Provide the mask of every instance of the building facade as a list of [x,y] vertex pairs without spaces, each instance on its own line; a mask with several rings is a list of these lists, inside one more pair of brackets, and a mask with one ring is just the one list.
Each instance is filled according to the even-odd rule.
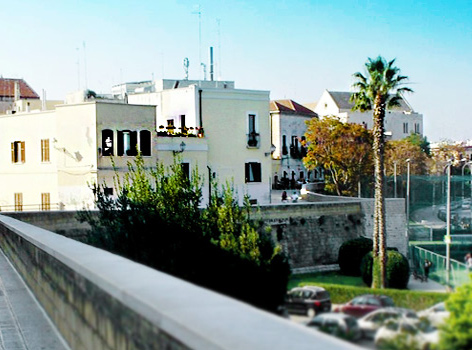
[[[320,117],[332,115],[339,117],[341,121],[364,125],[368,129],[373,129],[373,115],[372,111],[363,112],[357,111],[351,111],[354,104],[350,102],[351,92],[338,92],[325,90],[315,107],[314,110]],[[388,140],[399,140],[404,138],[413,133],[423,135],[423,115],[416,112],[413,109],[403,97],[400,102],[400,106],[389,109],[387,109],[384,122],[385,128],[385,135]]]
[[273,173],[272,184],[272,188],[277,189],[292,189],[299,188],[302,183],[312,182],[322,179],[322,172],[317,169],[310,171],[306,169],[303,163],[303,157],[306,156],[306,148],[301,144],[305,139],[305,133],[307,129],[306,122],[313,118],[318,118],[316,113],[292,100],[276,100],[270,102],[271,132],[272,144],[274,147],[274,151],[272,155],[272,169]]

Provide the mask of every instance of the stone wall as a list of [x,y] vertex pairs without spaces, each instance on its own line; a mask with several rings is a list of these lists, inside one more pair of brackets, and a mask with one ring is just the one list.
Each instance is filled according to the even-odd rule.
[[0,247],[17,270],[72,349],[77,350],[101,349],[106,350],[152,350],[156,349],[177,350],[199,349],[206,350],[263,350],[267,349],[282,350],[293,348],[294,343],[299,350],[346,349],[360,349],[354,345],[257,309],[246,304],[186,282],[118,256],[0,214]]
[[[272,226],[273,235],[282,245],[290,260],[293,271],[308,271],[316,266],[333,264],[337,263],[339,249],[343,242],[361,236],[372,237],[373,227],[373,200],[351,198],[345,200],[327,201],[333,196],[324,196],[324,201],[317,203],[280,203],[254,208],[254,218],[260,217],[266,225]],[[5,214],[18,219],[80,241],[84,239],[89,225],[77,221],[75,212],[69,211],[49,212],[22,212]],[[387,246],[396,247],[402,254],[406,255],[407,247],[404,199],[386,199]]]

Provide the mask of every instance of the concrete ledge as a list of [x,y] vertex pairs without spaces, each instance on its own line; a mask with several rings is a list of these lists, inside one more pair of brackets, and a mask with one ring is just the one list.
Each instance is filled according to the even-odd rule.
[[194,285],[112,254],[5,216],[0,216],[0,246],[13,263],[73,349],[200,349],[204,350],[273,349],[360,349],[354,345],[293,323],[230,298]]
[[300,274],[311,273],[322,272],[339,271],[340,269],[339,265],[337,264],[332,264],[330,265],[321,265],[304,267],[296,268],[292,269],[292,274]]

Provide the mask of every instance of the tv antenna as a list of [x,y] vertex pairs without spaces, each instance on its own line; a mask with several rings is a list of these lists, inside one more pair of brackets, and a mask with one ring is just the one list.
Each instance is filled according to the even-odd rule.
[[[198,15],[199,23],[199,64],[203,63],[202,62],[201,57],[201,14],[202,14],[201,10],[201,6],[199,5],[198,4],[198,9],[197,11],[193,11],[192,14],[196,14]],[[201,79],[201,72],[200,74],[200,81]]]

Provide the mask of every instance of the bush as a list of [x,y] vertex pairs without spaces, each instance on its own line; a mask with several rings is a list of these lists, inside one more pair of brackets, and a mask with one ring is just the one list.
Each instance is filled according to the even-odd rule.
[[[406,289],[408,284],[410,274],[408,260],[400,253],[394,250],[387,250],[386,282],[389,288]],[[372,285],[372,271],[373,261],[372,252],[370,252],[363,257],[361,264],[361,276],[366,285]]]
[[300,286],[307,285],[315,285],[325,288],[330,293],[332,304],[343,304],[360,295],[366,294],[385,295],[391,297],[397,307],[409,308],[418,311],[423,310],[448,299],[450,294],[446,293],[433,292],[415,291],[392,289],[374,289],[366,287],[359,287],[322,283],[300,283]]
[[360,266],[363,258],[368,252],[372,251],[373,243],[372,239],[364,237],[360,237],[344,242],[340,247],[338,255],[338,261],[342,274],[350,276],[360,276],[361,274]]

